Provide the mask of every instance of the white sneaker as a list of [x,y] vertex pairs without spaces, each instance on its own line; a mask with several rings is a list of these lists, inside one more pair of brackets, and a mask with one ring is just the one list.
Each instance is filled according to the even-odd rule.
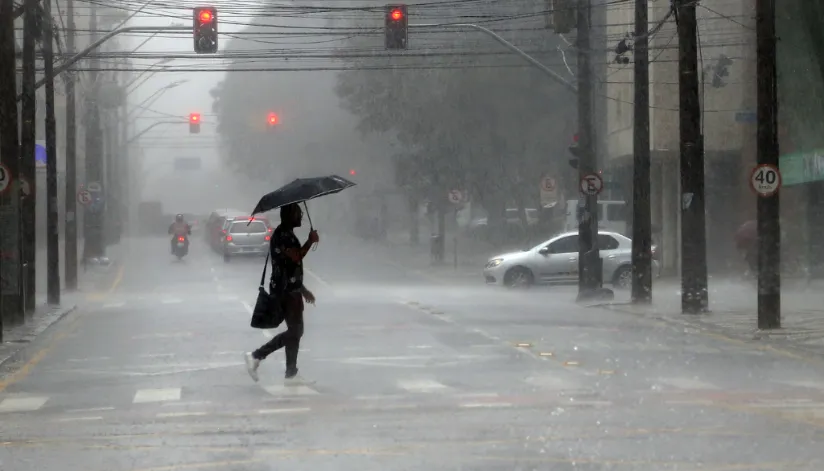
[[251,352],[246,352],[244,355],[245,364],[246,364],[247,371],[250,376],[255,382],[259,381],[257,370],[260,364],[260,360],[254,358]]

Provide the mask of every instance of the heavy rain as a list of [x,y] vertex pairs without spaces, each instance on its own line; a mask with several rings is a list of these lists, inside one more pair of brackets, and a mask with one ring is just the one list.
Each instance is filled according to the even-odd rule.
[[767,471],[824,469],[824,248],[820,208],[824,202],[824,31],[824,3],[804,0],[446,0],[394,3],[360,0],[292,1],[0,0],[0,471],[395,470]]

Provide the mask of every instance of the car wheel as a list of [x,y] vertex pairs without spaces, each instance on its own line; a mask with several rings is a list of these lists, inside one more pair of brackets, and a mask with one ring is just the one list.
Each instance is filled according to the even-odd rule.
[[504,277],[504,285],[510,288],[526,288],[530,286],[534,283],[534,277],[531,271],[524,267],[515,267],[507,271]]
[[623,266],[618,268],[613,276],[613,286],[617,288],[623,289],[627,289],[631,287],[632,283],[632,270],[630,266]]

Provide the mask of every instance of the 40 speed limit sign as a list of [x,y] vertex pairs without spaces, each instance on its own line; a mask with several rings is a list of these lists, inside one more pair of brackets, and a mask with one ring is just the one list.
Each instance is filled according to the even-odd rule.
[[780,188],[782,183],[780,171],[776,166],[768,164],[762,164],[754,168],[751,174],[750,181],[751,188],[760,196],[764,197],[768,197],[777,193]]

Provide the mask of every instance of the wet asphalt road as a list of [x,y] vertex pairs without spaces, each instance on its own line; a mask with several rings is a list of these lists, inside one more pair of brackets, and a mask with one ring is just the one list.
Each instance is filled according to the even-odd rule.
[[479,284],[457,285],[413,275],[372,248],[328,235],[309,257],[307,283],[317,294],[318,306],[306,308],[306,332],[299,361],[303,384],[284,384],[282,351],[262,364],[260,383],[253,383],[243,367],[242,352],[256,348],[272,334],[248,328],[249,304],[254,302],[263,259],[224,261],[195,237],[191,253],[182,263],[171,260],[166,238],[129,240],[123,269],[113,274],[109,292],[89,293],[82,306],[32,344],[16,364],[14,373],[0,379],[0,469],[49,471],[293,470],[749,470],[824,470],[824,361],[799,357],[632,316],[571,305],[569,287],[511,293]]

